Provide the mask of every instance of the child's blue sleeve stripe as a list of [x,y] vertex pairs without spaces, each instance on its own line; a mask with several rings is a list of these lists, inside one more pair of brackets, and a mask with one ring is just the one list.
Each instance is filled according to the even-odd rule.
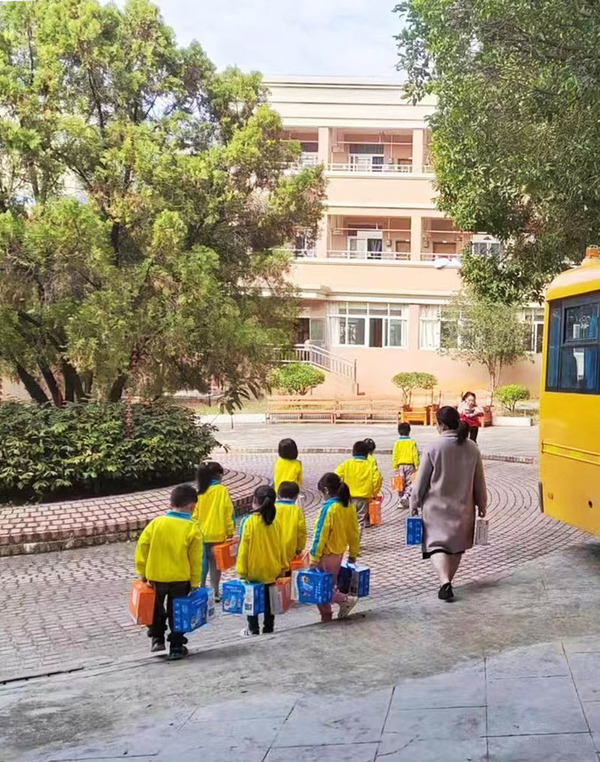
[[328,512],[330,507],[328,504],[327,506],[323,506],[316,528],[314,537],[313,544],[310,551],[312,556],[316,556],[317,554],[325,521]]

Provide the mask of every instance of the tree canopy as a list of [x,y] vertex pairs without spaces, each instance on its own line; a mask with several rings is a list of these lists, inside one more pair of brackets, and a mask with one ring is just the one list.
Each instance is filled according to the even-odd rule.
[[531,334],[531,327],[522,320],[521,312],[518,307],[478,297],[471,292],[465,291],[455,295],[453,299],[444,309],[444,319],[456,326],[456,340],[453,345],[440,349],[441,354],[449,355],[452,359],[469,365],[478,364],[483,365],[488,372],[490,392],[492,399],[501,380],[502,372],[505,368],[529,357],[528,350]]
[[600,231],[600,186],[597,181],[600,164],[600,18],[595,0],[407,0],[396,7],[405,26],[399,36],[399,67],[408,70],[408,94],[415,100],[430,92],[437,97],[437,111],[432,120],[432,150],[439,192],[439,206],[462,229],[492,233],[508,244],[499,256],[476,256],[467,252],[463,259],[463,278],[482,296],[507,302],[539,298],[549,279],[572,262],[581,261],[587,244],[595,241]]
[[129,0],[123,10],[91,0],[38,0],[34,3],[4,2],[0,13],[0,369],[21,380],[35,401],[79,401],[94,396],[118,400],[126,384],[148,396],[179,388],[206,389],[213,379],[224,384],[231,405],[265,385],[271,365],[270,346],[288,339],[296,307],[293,290],[286,281],[289,262],[279,249],[298,231],[317,228],[325,188],[320,167],[291,175],[283,168],[299,156],[300,146],[285,140],[279,116],[268,107],[260,76],[230,68],[219,74],[196,42],[182,49],[150,1]]
[[325,382],[326,377],[324,372],[307,363],[290,363],[274,368],[270,375],[270,385],[275,389],[290,395],[306,395],[309,391]]

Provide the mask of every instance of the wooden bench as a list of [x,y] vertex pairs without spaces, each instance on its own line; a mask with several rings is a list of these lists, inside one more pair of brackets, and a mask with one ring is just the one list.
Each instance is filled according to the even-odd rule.
[[286,397],[284,398],[271,398],[268,404],[267,419],[270,423],[287,422],[293,421],[298,422],[317,422],[322,421],[334,423],[334,411],[336,407],[336,399],[294,397]]
[[366,398],[340,398],[335,412],[334,423],[358,423],[393,422],[397,419],[398,401],[394,400],[389,400]]
[[398,414],[398,422],[401,423],[416,424],[429,425],[430,419],[430,415],[429,406],[419,407],[414,407],[406,405],[401,408]]

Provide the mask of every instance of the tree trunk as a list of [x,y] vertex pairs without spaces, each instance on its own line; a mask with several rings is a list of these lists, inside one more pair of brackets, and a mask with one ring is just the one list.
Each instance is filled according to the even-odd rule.
[[32,400],[41,404],[48,403],[49,399],[41,386],[31,374],[22,366],[16,362],[15,367],[19,378]]
[[43,362],[38,362],[38,365],[52,397],[52,401],[56,407],[62,407],[64,404],[64,399],[61,390],[51,369]]
[[84,389],[81,377],[73,366],[63,359],[61,363],[61,369],[65,385],[65,395],[68,401],[73,402],[79,402],[83,401],[88,397]]
[[118,402],[121,400],[127,379],[127,375],[120,375],[114,382],[109,392],[108,397],[108,402]]

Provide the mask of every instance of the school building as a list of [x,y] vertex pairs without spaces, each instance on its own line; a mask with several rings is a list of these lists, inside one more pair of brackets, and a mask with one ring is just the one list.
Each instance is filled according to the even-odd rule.
[[[433,372],[447,397],[467,389],[484,390],[488,387],[486,370],[481,366],[466,366],[438,353],[444,333],[441,307],[460,287],[459,270],[462,250],[467,244],[486,248],[497,244],[486,235],[472,235],[457,229],[435,206],[435,179],[430,161],[430,134],[426,120],[435,107],[432,99],[413,105],[403,100],[400,84],[381,81],[339,78],[266,77],[271,106],[281,114],[288,139],[301,142],[302,154],[297,166],[287,168],[290,173],[306,166],[324,165],[327,184],[325,214],[316,240],[301,234],[288,246],[293,256],[292,277],[302,299],[302,312],[298,327],[296,355],[329,370],[327,383],[315,392],[321,395],[350,394],[357,387],[361,394],[380,396],[399,394],[391,379],[399,371]],[[505,371],[502,383],[525,383],[536,397],[539,381],[544,310],[532,307],[523,317],[531,324],[531,359]]]

